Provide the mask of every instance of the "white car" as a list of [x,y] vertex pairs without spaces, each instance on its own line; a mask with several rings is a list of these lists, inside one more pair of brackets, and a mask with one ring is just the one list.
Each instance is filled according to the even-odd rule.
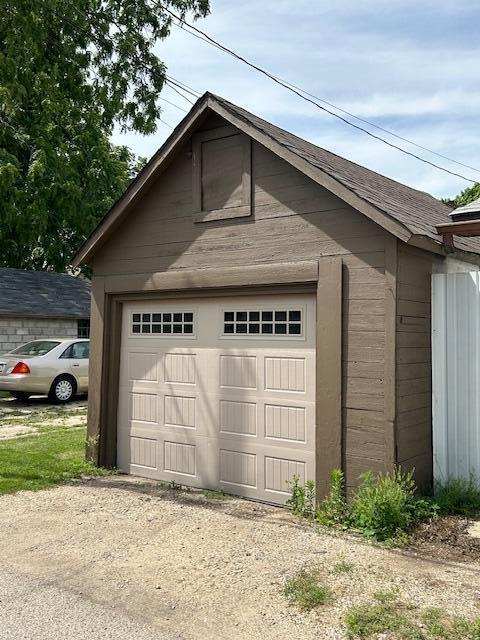
[[47,395],[52,402],[59,403],[65,403],[72,399],[76,393],[86,393],[88,389],[89,339],[41,339],[27,343],[8,353],[0,356],[0,391],[8,391],[14,397],[20,400],[26,400],[32,395]]

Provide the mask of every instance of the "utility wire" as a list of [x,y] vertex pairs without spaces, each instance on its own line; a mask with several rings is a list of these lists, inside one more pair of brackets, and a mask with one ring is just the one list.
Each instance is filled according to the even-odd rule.
[[160,96],[159,99],[164,102],[172,106],[185,113],[188,113],[188,111],[175,103],[167,99]]
[[[342,121],[346,124],[391,147],[432,167],[460,178],[468,182],[475,184],[477,181],[428,160],[393,143],[352,122],[346,118],[318,103],[317,99],[332,107],[368,124],[373,124],[368,121],[357,117],[344,110],[340,109],[334,105],[316,97],[309,97],[312,95],[279,78],[230,49],[170,10],[159,2],[154,2],[155,5],[163,10],[179,22],[179,26],[189,33],[203,40],[245,64],[301,98],[334,117]],[[391,132],[376,125],[372,125],[390,134]],[[420,147],[429,152],[440,155],[424,147]],[[404,140],[416,146],[421,146],[406,139]],[[458,162],[444,156],[440,156],[450,161]],[[478,169],[470,167],[473,170],[480,173]],[[469,166],[462,163],[457,163],[463,166]],[[397,134],[393,134],[401,139]]]

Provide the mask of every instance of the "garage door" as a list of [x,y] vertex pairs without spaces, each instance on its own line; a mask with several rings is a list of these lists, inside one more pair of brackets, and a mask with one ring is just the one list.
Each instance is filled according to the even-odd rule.
[[315,478],[315,295],[302,294],[158,301],[147,301],[125,304],[123,313],[119,404],[118,411],[117,461],[120,469],[136,475],[203,488],[222,489],[226,492],[282,504],[288,497],[288,482],[296,474],[303,481]]

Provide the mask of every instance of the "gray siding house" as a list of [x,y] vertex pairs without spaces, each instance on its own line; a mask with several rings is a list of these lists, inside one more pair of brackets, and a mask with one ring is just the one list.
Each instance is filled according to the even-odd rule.
[[88,281],[65,274],[50,272],[40,272],[9,268],[0,268],[0,353],[4,353],[30,340],[46,337],[88,337],[90,320],[90,285]]

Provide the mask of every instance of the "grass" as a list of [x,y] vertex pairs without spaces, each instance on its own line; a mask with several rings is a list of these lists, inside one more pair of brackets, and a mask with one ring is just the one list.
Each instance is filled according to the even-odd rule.
[[340,560],[335,564],[333,568],[333,572],[335,575],[348,574],[353,572],[354,568],[354,564],[344,560]]
[[227,494],[222,490],[203,490],[203,494],[207,499],[211,500],[215,500],[224,501],[233,499],[233,497]]
[[399,601],[395,593],[387,592],[380,592],[375,594],[373,603],[353,607],[349,609],[344,619],[348,638],[366,640],[377,638],[382,634],[395,634],[391,637],[400,640],[480,640],[480,619],[472,622],[461,616],[453,616],[441,609],[426,609],[422,610]]
[[99,468],[85,461],[85,440],[86,434],[85,427],[79,428],[62,428],[43,432],[36,435],[0,441],[0,494],[5,494],[23,490],[39,490],[68,482],[83,475],[107,475],[109,471]]
[[331,601],[333,597],[333,593],[329,587],[319,582],[318,578],[314,573],[310,573],[306,571],[302,571],[287,580],[284,590],[284,594],[287,600],[292,603],[297,605],[301,610],[310,610],[327,603]]
[[444,484],[439,484],[435,489],[435,500],[438,505],[440,514],[445,515],[478,516],[480,513],[480,485],[475,477],[472,476],[468,479],[450,479]]

